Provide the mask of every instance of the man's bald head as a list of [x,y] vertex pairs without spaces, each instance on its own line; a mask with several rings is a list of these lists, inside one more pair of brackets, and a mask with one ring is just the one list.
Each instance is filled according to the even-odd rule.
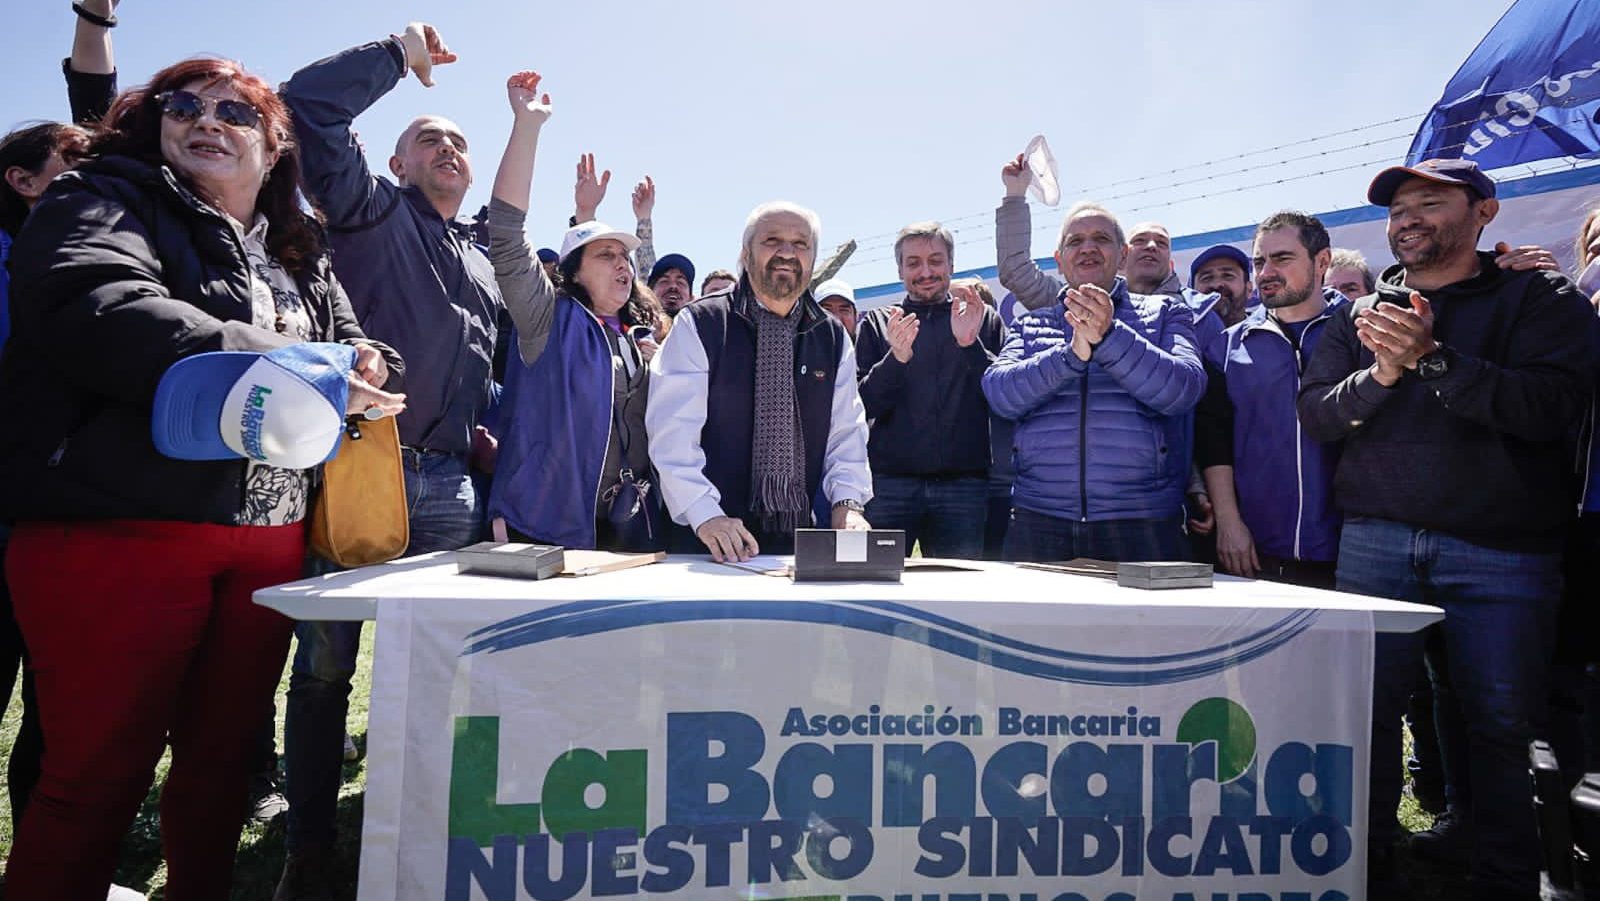
[[1165,282],[1172,273],[1170,233],[1164,225],[1154,222],[1141,222],[1128,231],[1128,246],[1123,263],[1129,288],[1136,293],[1153,293]]
[[418,187],[447,219],[455,216],[472,182],[472,175],[468,143],[460,128],[452,121],[439,116],[426,115],[413,120],[400,135],[390,162],[391,171],[402,185]]

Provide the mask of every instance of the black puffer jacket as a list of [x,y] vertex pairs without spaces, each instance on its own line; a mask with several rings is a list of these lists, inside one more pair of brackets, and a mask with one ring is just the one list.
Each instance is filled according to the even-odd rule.
[[[29,216],[12,249],[10,298],[13,328],[0,368],[0,518],[16,521],[58,521],[131,518],[232,524],[243,500],[244,461],[194,462],[165,458],[153,448],[150,420],[155,390],[163,373],[179,358],[210,351],[267,351],[292,342],[286,337],[251,325],[250,281],[243,243],[230,222],[179,183],[170,169],[114,155],[92,162],[56,180]],[[298,280],[313,323],[313,340],[371,344],[383,354],[392,373],[386,388],[395,391],[402,382],[403,362],[391,349],[365,338],[325,255]]]

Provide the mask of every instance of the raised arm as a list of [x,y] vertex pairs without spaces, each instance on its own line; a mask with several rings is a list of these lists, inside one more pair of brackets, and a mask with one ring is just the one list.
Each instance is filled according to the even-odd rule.
[[636,221],[636,235],[641,242],[635,253],[635,263],[636,275],[641,279],[647,279],[656,262],[657,257],[653,241],[653,209],[655,201],[655,189],[652,177],[647,175],[635,186],[632,196],[632,205]]
[[544,351],[553,319],[556,300],[555,290],[526,237],[524,225],[531,192],[539,134],[552,112],[549,94],[538,94],[540,75],[526,70],[512,75],[507,82],[507,92],[513,115],[512,131],[495,177],[488,219],[490,241],[489,255],[507,310],[515,326],[519,356],[525,364],[533,364]]
[[118,0],[83,0],[75,8],[77,17],[71,54],[63,65],[73,123],[98,122],[110,108],[117,92],[117,79],[110,28],[116,25],[115,12]]
[[1006,194],[996,212],[996,242],[998,277],[1003,287],[1012,292],[1024,307],[1031,310],[1047,306],[1055,301],[1065,283],[1060,278],[1043,272],[1031,257],[1031,214],[1025,196],[1029,176],[1021,154],[1016,159],[1008,162],[1001,170]]
[[611,175],[610,170],[605,170],[598,175],[593,153],[585,153],[580,156],[577,167],[577,175],[574,190],[574,215],[572,219],[573,225],[597,219],[598,207],[605,197]]
[[281,93],[293,116],[305,186],[333,228],[353,228],[371,223],[387,213],[394,199],[395,185],[373,176],[351,127],[354,119],[394,87],[407,71],[414,71],[425,86],[431,86],[431,67],[456,61],[432,26],[412,22],[402,35],[352,48],[302,68],[283,87]]

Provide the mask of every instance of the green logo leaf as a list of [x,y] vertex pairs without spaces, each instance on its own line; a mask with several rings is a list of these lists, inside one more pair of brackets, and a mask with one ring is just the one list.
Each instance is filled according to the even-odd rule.
[[1217,742],[1217,782],[1222,783],[1231,782],[1247,771],[1255,756],[1257,736],[1252,717],[1242,706],[1228,698],[1216,697],[1202,700],[1194,704],[1182,717],[1175,735],[1178,741],[1196,745],[1209,741]]

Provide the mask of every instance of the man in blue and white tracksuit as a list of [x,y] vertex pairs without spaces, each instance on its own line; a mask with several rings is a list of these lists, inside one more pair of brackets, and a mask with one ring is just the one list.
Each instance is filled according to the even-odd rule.
[[1320,288],[1331,255],[1328,231],[1316,218],[1295,212],[1280,212],[1268,218],[1257,229],[1254,246],[1254,266],[1262,303],[1243,320],[1215,337],[1203,348],[1209,378],[1207,391],[1197,411],[1195,451],[1216,516],[1218,564],[1231,573],[1333,589],[1341,516],[1333,502],[1333,480],[1340,444],[1315,441],[1301,429],[1296,409],[1301,373],[1332,315],[1345,300],[1336,290]]

